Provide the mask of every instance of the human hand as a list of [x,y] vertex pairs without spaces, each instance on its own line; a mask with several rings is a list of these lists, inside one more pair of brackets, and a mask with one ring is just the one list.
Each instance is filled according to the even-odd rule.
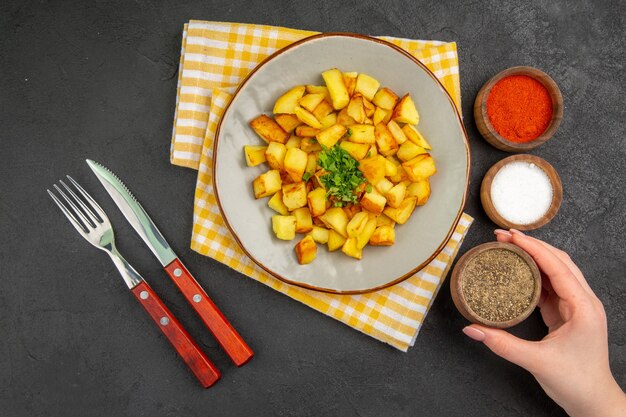
[[546,393],[572,417],[585,416],[626,416],[626,397],[612,375],[609,367],[607,325],[605,312],[602,304],[589,286],[580,270],[565,252],[537,239],[527,236],[516,230],[496,230],[497,241],[514,243],[532,256],[542,273],[542,293],[538,306],[549,333],[540,341],[534,342],[520,339],[503,330],[490,328],[475,323],[462,330],[468,337],[482,342],[497,355],[528,370],[534,376]]

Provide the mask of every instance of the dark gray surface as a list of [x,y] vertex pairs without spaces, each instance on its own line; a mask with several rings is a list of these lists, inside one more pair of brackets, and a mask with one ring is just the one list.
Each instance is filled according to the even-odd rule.
[[[611,365],[622,387],[626,381],[624,284],[626,212],[625,181],[624,1],[570,2],[471,2],[421,2],[359,1],[338,8],[334,3],[265,1],[255,5],[244,2],[173,1],[166,3],[139,0],[111,2],[4,2],[0,8],[0,193],[0,415],[5,416],[391,416],[435,415],[450,416],[542,416],[563,414],[528,374],[498,358],[460,333],[465,323],[452,304],[447,286],[439,293],[415,346],[405,355],[189,250],[195,171],[169,165],[168,157],[182,26],[190,18],[272,24],[322,31],[346,31],[458,42],[464,111],[473,154],[471,194],[466,211],[477,217],[462,250],[492,239],[493,226],[481,210],[478,195],[482,174],[505,154],[491,148],[477,133],[472,118],[472,102],[480,86],[497,71],[513,65],[531,65],[546,70],[560,86],[565,100],[565,118],[554,140],[531,152],[550,161],[562,175],[565,198],[560,212],[550,224],[532,234],[567,250],[579,265],[608,310]],[[69,172],[102,202],[116,228],[120,248],[153,285],[223,371],[223,379],[211,390],[202,390],[129,293],[105,255],[83,242],[45,195],[45,188]],[[257,352],[254,361],[240,369],[234,368],[120,214],[83,161],[86,156],[107,164],[128,182],[187,265]],[[535,340],[546,331],[537,313],[513,332]]]

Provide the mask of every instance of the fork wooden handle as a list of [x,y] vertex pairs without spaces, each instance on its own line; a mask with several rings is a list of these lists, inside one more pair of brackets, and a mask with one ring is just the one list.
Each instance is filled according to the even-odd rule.
[[235,364],[241,366],[248,362],[254,355],[252,350],[229,322],[178,258],[177,258],[165,267],[166,271],[191,305]]
[[146,282],[142,282],[130,290],[152,318],[155,323],[176,350],[204,388],[212,386],[220,377],[220,372],[214,365],[205,355],[187,332]]

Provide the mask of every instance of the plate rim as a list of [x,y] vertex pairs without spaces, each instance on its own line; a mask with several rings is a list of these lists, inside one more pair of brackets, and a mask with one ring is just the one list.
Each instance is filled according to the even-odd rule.
[[[349,32],[326,32],[306,37],[292,43],[274,52],[259,63],[240,83],[225,107],[216,127],[213,148],[213,162],[211,168],[211,173],[213,181],[213,189],[218,207],[226,226],[236,242],[248,258],[265,271],[272,276],[287,284],[311,290],[334,294],[349,295],[369,293],[383,289],[402,282],[415,274],[435,259],[443,249],[453,234],[462,216],[468,197],[471,168],[471,151],[469,143],[469,139],[458,108],[449,93],[438,78],[419,60],[403,49],[388,41],[361,34]],[[359,290],[349,290],[343,291],[330,288],[318,287],[308,284],[291,280],[273,271],[258,260],[248,251],[237,234],[232,227],[222,206],[219,195],[219,187],[216,175],[217,158],[220,132],[224,118],[233,101],[255,73],[262,67],[285,52],[308,42],[328,37],[346,37],[359,39],[377,43],[391,48],[408,58],[423,70],[437,83],[452,106],[457,122],[460,125],[465,147],[467,164],[465,176],[465,188],[459,209],[449,230],[443,240],[431,255],[423,262],[400,277],[380,286]]]

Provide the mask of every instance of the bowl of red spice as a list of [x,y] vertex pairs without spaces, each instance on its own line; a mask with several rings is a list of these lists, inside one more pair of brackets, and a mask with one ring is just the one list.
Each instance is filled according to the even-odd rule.
[[563,117],[563,99],[560,91],[554,80],[544,72],[535,68],[526,66],[519,66],[506,69],[493,77],[482,87],[477,96],[474,105],[474,115],[476,124],[482,136],[492,145],[501,150],[509,152],[524,152],[532,149],[544,143],[552,137],[558,128]]
[[452,272],[450,286],[453,301],[459,312],[470,322],[497,328],[508,328],[520,323],[532,313],[538,304],[541,293],[541,274],[535,262],[530,255],[516,245],[500,242],[491,242],[474,247],[461,257]]

